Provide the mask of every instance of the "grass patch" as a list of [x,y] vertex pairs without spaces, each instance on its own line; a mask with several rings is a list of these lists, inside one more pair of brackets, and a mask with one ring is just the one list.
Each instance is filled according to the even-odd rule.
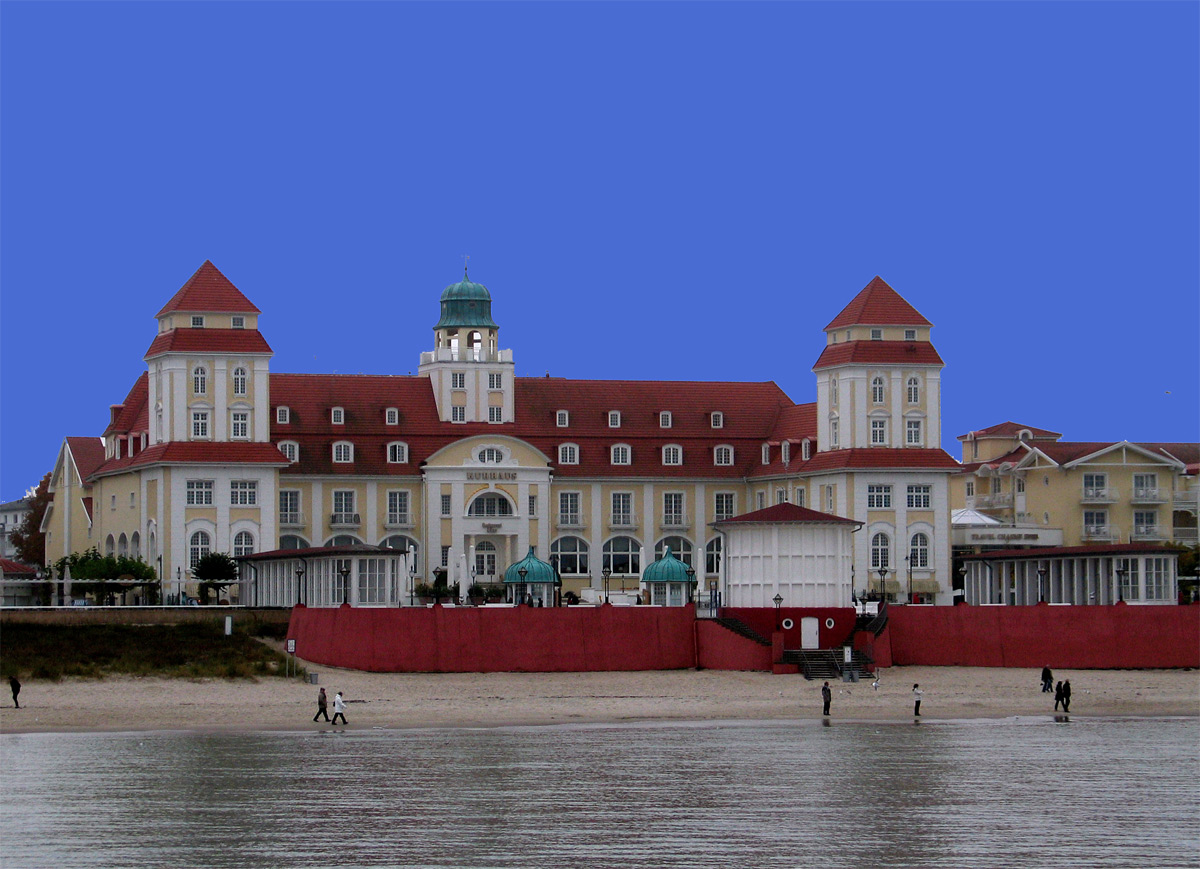
[[173,625],[49,625],[16,623],[4,626],[0,645],[0,674],[56,681],[65,677],[102,678],[112,674],[193,678],[252,678],[262,676],[284,676],[286,656],[257,641],[250,632],[236,627],[232,636],[225,636],[223,624],[214,622]]

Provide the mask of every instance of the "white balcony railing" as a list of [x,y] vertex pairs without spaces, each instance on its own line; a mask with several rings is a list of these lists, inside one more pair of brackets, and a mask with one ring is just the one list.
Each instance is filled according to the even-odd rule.
[[1144,524],[1134,525],[1134,529],[1131,540],[1159,540],[1164,539],[1159,525],[1155,524],[1146,525]]
[[661,527],[671,529],[682,529],[690,527],[690,523],[686,514],[682,512],[668,512],[663,514],[661,522]]
[[434,362],[513,362],[512,349],[493,351],[483,349],[474,349],[466,348],[460,349],[440,348],[433,351],[422,352],[420,359],[422,365],[430,364]]
[[1172,537],[1175,542],[1191,545],[1195,545],[1200,539],[1200,530],[1195,527],[1174,527]]
[[1114,488],[1106,488],[1084,488],[1082,494],[1082,501],[1086,503],[1112,503],[1119,499],[1119,492]]
[[1182,508],[1187,508],[1196,509],[1198,502],[1198,496],[1200,496],[1200,492],[1193,490],[1176,490],[1173,499],[1176,506]]
[[385,526],[391,528],[403,528],[412,527],[414,523],[412,514],[405,512],[392,512],[387,514],[385,522]]
[[976,497],[976,505],[986,509],[991,508],[1008,507],[1012,505],[1013,497],[1011,493],[996,493]]
[[638,520],[636,514],[632,512],[613,513],[609,521],[609,527],[613,529],[622,528],[635,528],[638,524]]
[[1136,503],[1164,503],[1168,498],[1168,492],[1163,489],[1151,487],[1139,487],[1133,489],[1132,501]]
[[302,527],[307,524],[303,513],[298,511],[284,511],[279,514],[279,525],[285,527]]
[[1108,525],[1086,525],[1083,529],[1083,539],[1090,541],[1106,541],[1111,542],[1119,539],[1120,531],[1116,526]]
[[356,527],[360,525],[360,515],[357,513],[332,513],[330,519],[330,527]]
[[558,516],[558,525],[561,527],[571,527],[578,528],[584,525],[581,514],[577,512],[560,512]]

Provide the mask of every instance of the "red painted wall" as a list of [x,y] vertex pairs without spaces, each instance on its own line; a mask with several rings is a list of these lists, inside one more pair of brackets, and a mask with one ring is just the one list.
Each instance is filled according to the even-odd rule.
[[377,609],[341,607],[330,609],[298,607],[293,610],[288,637],[296,640],[297,654],[314,663],[380,672],[567,672],[677,669],[696,667],[695,617],[691,607],[671,608],[646,607],[494,608],[453,607]]
[[772,647],[761,645],[711,621],[697,620],[696,625],[698,663],[703,669],[726,670],[751,670],[768,671],[772,669]]
[[[801,617],[817,617],[819,621],[819,638],[820,648],[827,649],[839,647],[850,639],[855,627],[856,613],[852,607],[836,608],[795,608],[781,607],[779,614],[780,621],[790,617],[795,624],[791,630],[784,631],[784,647],[790,650],[801,649]],[[776,617],[774,608],[722,608],[721,615],[741,621],[769,640],[775,629]],[[834,628],[826,628],[827,618],[834,618]]]
[[1157,668],[1200,667],[1200,606],[1117,606],[1018,606],[890,607],[888,627],[876,641],[877,657],[880,644],[889,643],[892,661],[898,665],[957,665],[961,666],[1107,668]]

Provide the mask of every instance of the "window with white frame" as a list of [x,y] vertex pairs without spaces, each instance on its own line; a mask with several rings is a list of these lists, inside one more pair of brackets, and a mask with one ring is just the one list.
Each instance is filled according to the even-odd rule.
[[802,487],[796,487],[794,490],[793,503],[797,506],[802,507],[806,507],[806,489]]
[[628,537],[621,536],[612,538],[604,543],[602,551],[602,568],[608,568],[611,574],[626,576],[632,574],[640,574],[641,570],[640,557],[640,547],[637,540]]
[[839,446],[839,422],[836,418],[830,421],[830,440],[831,446],[835,448]]
[[1026,489],[1025,488],[1025,477],[1016,477],[1015,479],[1016,493],[1024,493]]
[[911,342],[916,341],[916,336],[917,334],[915,329],[906,329],[904,333],[904,341]]
[[191,413],[192,429],[192,439],[207,439],[209,436],[209,411],[194,411]]
[[580,494],[576,492],[561,492],[559,496],[559,506],[558,525],[577,526],[581,524],[580,501]]
[[231,316],[231,329],[245,329],[245,320],[244,316]]
[[461,422],[465,422],[465,405],[452,405],[451,410],[451,421],[456,423]]
[[1135,535],[1141,537],[1150,537],[1157,536],[1158,530],[1158,514],[1156,510],[1138,510],[1133,512],[1135,531]]
[[231,414],[231,439],[245,440],[249,438],[249,433],[248,428],[250,415],[248,411],[233,411]]
[[731,518],[735,515],[736,505],[736,495],[733,493],[716,493],[714,496],[714,516],[715,520],[720,521]]
[[404,464],[408,462],[408,445],[404,442],[390,442],[387,448],[387,462],[394,464]]
[[340,407],[335,407],[331,409],[331,423],[337,425],[344,424],[345,418],[344,408]]
[[672,414],[668,411],[664,411],[659,413],[659,420],[660,428],[672,428]]
[[966,497],[973,497],[975,494],[975,485],[974,481],[967,480],[965,484],[965,493]]
[[875,404],[883,404],[885,400],[885,386],[884,379],[880,376],[874,376],[871,381],[871,401]]
[[1088,510],[1084,512],[1084,519],[1085,533],[1091,536],[1100,536],[1108,534],[1108,510]]
[[254,539],[252,534],[247,531],[241,531],[236,534],[234,538],[233,553],[234,557],[242,557],[250,555],[254,553]]
[[236,396],[243,396],[247,395],[247,369],[240,366],[234,369],[232,377],[233,385],[233,394]]
[[883,484],[871,484],[867,486],[868,500],[868,509],[891,509],[892,505],[892,486]]
[[231,506],[257,506],[257,481],[241,481],[235,480],[230,482],[230,502]]
[[790,463],[790,441],[784,440],[781,444],[781,460],[785,465]]
[[398,408],[387,408],[385,412],[385,424],[391,426],[398,425],[399,421],[399,412]]
[[911,419],[906,421],[906,444],[910,446],[919,446],[923,443],[922,430],[923,428],[921,420],[913,420]]
[[722,548],[722,539],[718,536],[711,539],[705,546],[705,571],[707,575],[717,575],[720,571]]
[[681,493],[663,493],[663,525],[682,525],[684,521],[684,495]]
[[711,426],[714,429],[719,429],[724,427],[724,416],[723,412],[712,412],[710,416]]
[[503,407],[491,406],[488,408],[489,416],[489,423],[503,423]]
[[608,427],[613,428],[620,428],[621,424],[621,415],[620,411],[608,411]]
[[276,408],[276,420],[277,424],[286,424],[290,423],[290,409],[286,406],[280,406]]
[[766,504],[766,497],[765,492],[759,491],[755,493],[756,510],[761,510],[765,508]]
[[839,402],[839,386],[837,376],[830,378],[829,392],[830,390],[830,401],[831,405],[837,405]]
[[1083,476],[1083,488],[1085,497],[1104,497],[1106,494],[1107,482],[1107,474],[1103,473],[1085,473]]
[[911,405],[915,405],[920,403],[920,380],[915,376],[907,378],[907,402]]
[[288,461],[292,463],[298,462],[299,454],[299,446],[296,442],[286,441],[278,443],[278,448]]
[[465,372],[451,372],[451,389],[465,389]]
[[586,541],[578,537],[567,536],[553,542],[550,549],[551,555],[556,556],[559,573],[565,575],[587,575],[589,571],[589,547]]
[[194,569],[202,558],[210,554],[211,550],[211,537],[206,531],[196,531],[191,535],[189,543],[189,568]]
[[411,521],[410,512],[410,492],[402,490],[388,490],[387,496],[388,524],[395,525],[407,524]]
[[578,464],[579,458],[578,445],[571,443],[560,444],[558,450],[558,460],[560,464],[569,465],[573,465]]
[[353,463],[353,443],[345,441],[342,441],[333,443],[333,463]]
[[714,448],[714,464],[718,466],[729,466],[733,465],[733,450],[732,446],[726,445],[721,445]]
[[490,372],[488,375],[488,387],[492,390],[499,390],[503,388],[503,374],[499,372]]
[[780,487],[775,490],[775,499],[774,503],[777,504],[788,503],[788,498],[787,489]]
[[931,485],[914,484],[907,486],[907,509],[930,509],[931,503]]
[[204,317],[201,315],[192,315],[190,320],[192,328],[204,328]]
[[447,517],[451,515],[452,507],[452,502],[451,495],[447,494],[440,495],[440,516]]
[[770,464],[770,446],[768,442],[761,445],[761,464],[766,465]]
[[565,410],[558,410],[555,415],[557,427],[569,427],[569,412]]
[[870,331],[870,339],[873,341],[878,341],[882,340],[882,329],[872,328]]
[[279,520],[281,524],[295,525],[301,523],[300,490],[279,490]]
[[833,513],[835,506],[836,486],[832,485],[825,486],[825,512]]
[[870,425],[870,441],[872,445],[885,445],[887,442],[887,421],[884,419],[872,419]]
[[1147,600],[1169,600],[1169,582],[1171,570],[1171,559],[1166,557],[1147,557],[1145,561],[1146,573],[1145,580]]
[[886,533],[878,532],[872,536],[870,548],[871,565],[872,569],[887,568],[890,564],[890,538]]
[[480,463],[489,464],[498,464],[504,461],[504,454],[499,448],[493,447],[484,447],[478,451],[476,458]]
[[667,445],[662,448],[662,461],[663,465],[682,465],[682,448],[678,445]]
[[337,524],[351,524],[356,521],[355,512],[355,490],[333,490],[333,512],[332,523]]
[[909,566],[915,569],[927,569],[929,566],[929,538],[924,532],[918,532],[912,535],[910,543]]
[[629,445],[620,444],[611,446],[610,457],[611,465],[627,465],[631,464],[631,451]]
[[1002,490],[1002,479],[998,476],[993,476],[990,480],[990,486],[991,494],[995,495],[997,494],[1001,494]]
[[214,482],[210,480],[186,480],[186,506],[209,506],[213,504],[213,492]]
[[807,438],[801,443],[802,451],[802,460],[807,461],[811,458],[811,442]]
[[1140,473],[1133,476],[1134,497],[1139,498],[1157,498],[1159,494],[1157,486],[1157,475],[1154,473]]
[[449,558],[451,550],[451,546],[443,545],[441,548],[440,565],[443,567],[448,567],[449,563]]
[[192,375],[193,377],[193,395],[207,395],[207,370],[202,366],[198,366],[193,369]]
[[500,517],[513,515],[513,508],[509,501],[501,494],[494,492],[489,492],[476,497],[472,502],[468,510],[468,516],[477,517]]
[[632,508],[632,493],[624,492],[620,492],[611,494],[612,516],[612,525],[629,526],[634,525],[634,516]]

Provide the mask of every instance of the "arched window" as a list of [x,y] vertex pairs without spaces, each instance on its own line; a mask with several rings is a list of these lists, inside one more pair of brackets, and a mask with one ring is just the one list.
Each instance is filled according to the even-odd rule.
[[714,465],[719,466],[729,466],[733,465],[733,447],[728,445],[719,445],[714,450]]
[[387,459],[388,463],[398,463],[403,464],[408,462],[408,448],[406,443],[400,442],[393,442],[388,444]]
[[476,331],[471,331],[468,336],[468,345],[470,353],[470,358],[476,361],[481,360],[482,354],[482,337],[480,332]]
[[631,464],[631,451],[629,446],[624,444],[619,444],[611,446],[611,465],[627,465]]
[[309,548],[309,542],[298,535],[280,535],[279,542],[280,549],[302,549]]
[[325,546],[349,546],[363,543],[360,539],[353,535],[345,534],[332,536],[327,542]]
[[926,534],[919,532],[912,535],[910,546],[910,566],[914,568],[928,568],[929,564],[929,539]]
[[279,449],[289,462],[295,463],[299,458],[299,446],[296,442],[288,441],[283,441],[278,444]]
[[118,539],[117,554],[122,557],[128,557],[128,541],[126,535],[122,532]]
[[138,532],[133,532],[130,539],[130,556],[136,559],[141,557],[140,546],[140,536]]
[[889,567],[890,551],[890,540],[887,534],[880,532],[874,535],[871,540],[871,566],[875,569]]
[[211,539],[209,534],[204,531],[197,531],[192,534],[190,539],[189,560],[189,568],[195,568],[199,561],[210,553],[211,549]]
[[420,573],[419,560],[419,545],[417,541],[404,535],[392,535],[381,541],[380,545],[401,552],[408,550],[410,554],[409,559],[410,568],[416,568],[416,572]]
[[501,463],[504,458],[504,454],[500,449],[493,447],[485,447],[478,452],[477,459],[480,463]]
[[918,377],[914,376],[908,378],[907,383],[907,400],[909,404],[919,404],[920,400],[920,381]]
[[107,537],[105,541],[105,553],[107,556],[111,556],[115,555],[115,540],[114,536],[110,534]]
[[498,493],[490,492],[481,495],[472,502],[468,511],[468,516],[477,517],[488,517],[509,516],[513,515],[512,506],[506,498]]
[[663,465],[682,465],[682,446],[673,445],[667,445],[662,448],[662,461]]
[[238,557],[253,554],[254,550],[254,539],[252,534],[247,531],[242,531],[235,535],[233,546],[233,556]]
[[875,376],[871,382],[871,399],[873,403],[878,404],[884,403],[885,397],[884,379],[880,376]]
[[589,547],[586,541],[579,537],[569,536],[558,539],[551,544],[550,552],[552,560],[557,556],[557,564],[560,574],[569,575],[585,575],[589,573]]
[[193,371],[193,393],[196,395],[206,395],[207,371],[203,366],[197,366]]
[[236,367],[233,372],[233,394],[236,396],[243,396],[247,395],[247,370],[243,367]]
[[707,575],[719,575],[722,549],[722,539],[718,536],[709,541],[706,545],[705,550],[705,571]]
[[353,463],[353,443],[344,441],[334,443],[333,448],[333,461],[336,463]]
[[687,539],[680,536],[669,536],[661,539],[655,544],[654,556],[656,560],[661,558],[665,552],[666,547],[670,547],[674,556],[690,567],[693,566],[693,544]]
[[612,574],[624,576],[634,574],[640,574],[641,570],[640,557],[640,546],[637,540],[629,537],[619,536],[606,541],[603,546],[602,563],[602,568],[608,568]]
[[570,465],[574,465],[578,464],[579,458],[578,445],[571,443],[559,444],[559,464]]
[[839,397],[838,380],[835,376],[830,379],[830,401],[831,405],[837,405],[839,402]]

